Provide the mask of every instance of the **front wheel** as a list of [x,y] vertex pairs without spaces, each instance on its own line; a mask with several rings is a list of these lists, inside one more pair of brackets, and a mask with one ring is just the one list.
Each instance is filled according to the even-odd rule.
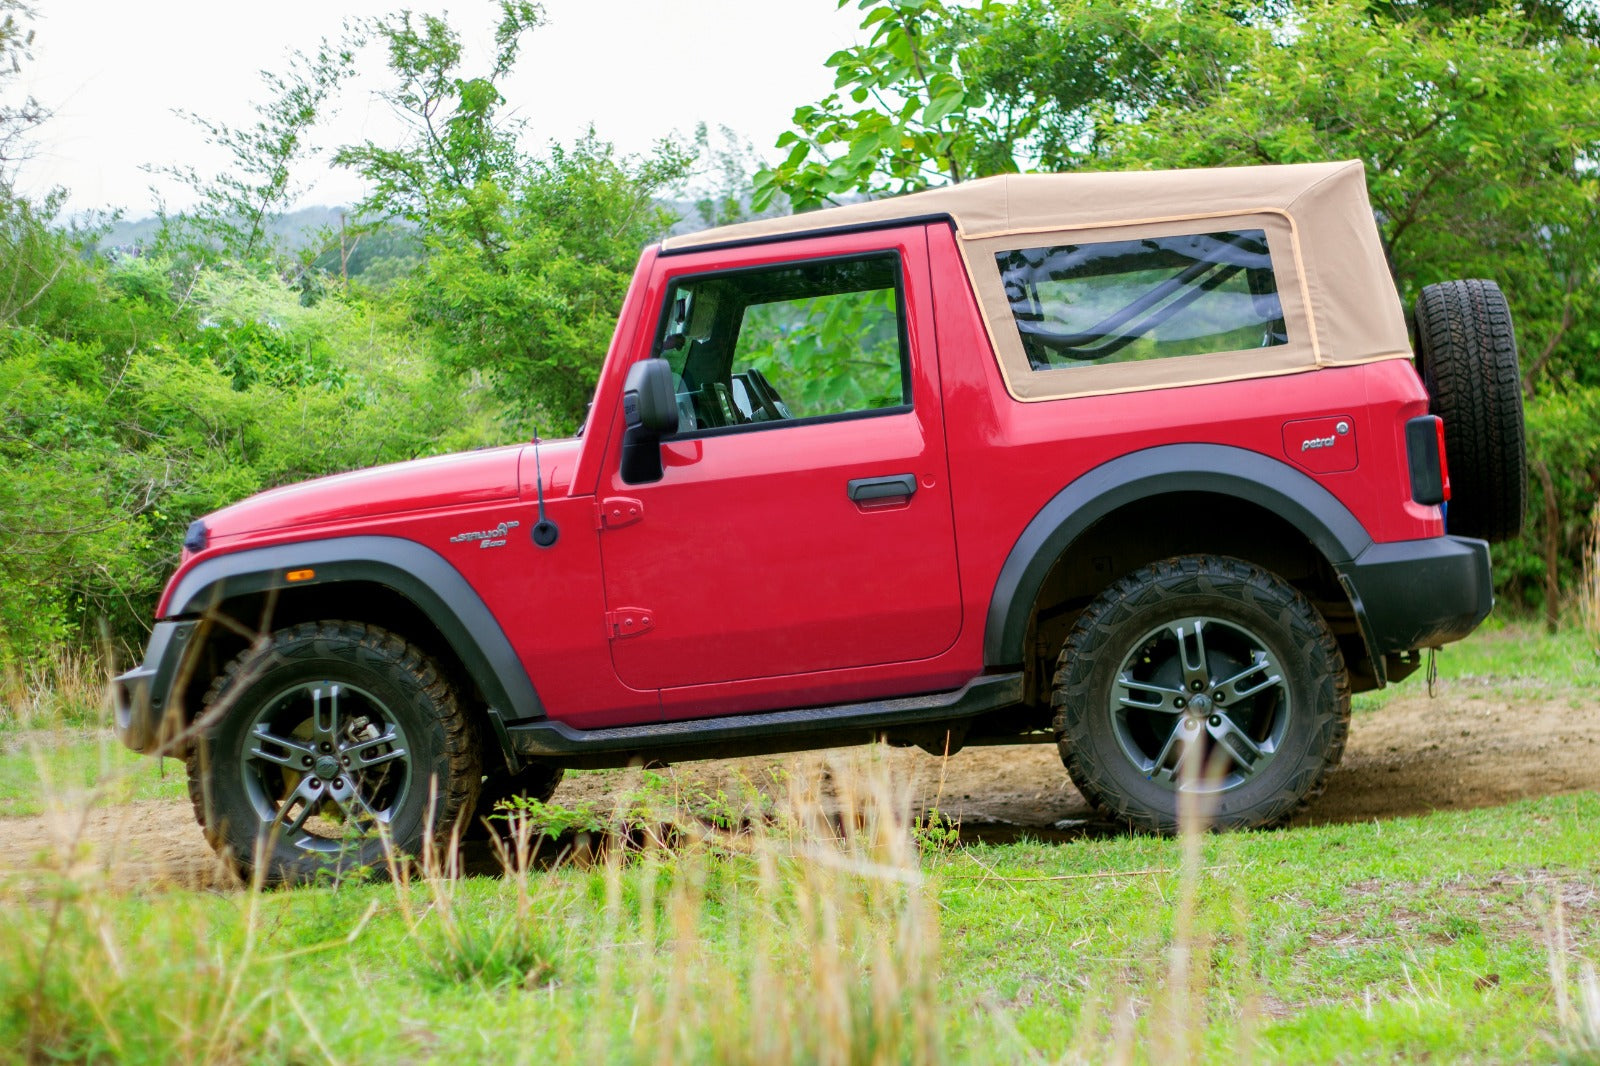
[[390,632],[360,623],[331,621],[303,624],[274,633],[230,662],[205,697],[205,714],[215,718],[188,759],[189,787],[197,816],[211,844],[246,873],[256,869],[266,882],[297,882],[358,869],[386,872],[391,852],[414,856],[430,839],[444,842],[457,821],[473,810],[481,776],[476,729],[437,668],[421,651]]
[[1055,727],[1062,758],[1078,790],[1113,817],[1145,830],[1166,833],[1177,831],[1179,791],[1204,792],[1210,823],[1219,828],[1258,828],[1283,823],[1322,792],[1327,771],[1341,758],[1349,725],[1349,680],[1338,645],[1319,612],[1296,590],[1272,574],[1235,558],[1192,556],[1161,561],[1118,581],[1084,610],[1064,644],[1054,682]]

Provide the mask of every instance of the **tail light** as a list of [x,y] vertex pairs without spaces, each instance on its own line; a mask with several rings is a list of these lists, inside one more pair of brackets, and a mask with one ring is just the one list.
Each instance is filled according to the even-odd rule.
[[1426,505],[1442,504],[1450,499],[1451,493],[1445,449],[1443,420],[1433,415],[1415,417],[1407,421],[1405,431],[1412,497],[1416,502]]

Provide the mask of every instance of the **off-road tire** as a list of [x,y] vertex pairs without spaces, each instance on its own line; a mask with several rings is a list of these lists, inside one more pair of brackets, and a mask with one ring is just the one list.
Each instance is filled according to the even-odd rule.
[[[297,883],[361,870],[364,876],[386,877],[392,860],[402,862],[419,855],[429,840],[439,847],[449,842],[456,826],[474,809],[482,777],[477,729],[435,663],[418,648],[382,628],[352,621],[318,621],[278,630],[234,658],[213,681],[203,700],[205,727],[187,759],[189,795],[208,842],[245,878],[257,877],[266,884]],[[373,695],[373,703],[402,727],[405,744],[390,746],[392,762],[405,765],[406,784],[389,815],[386,828],[336,842],[332,851],[307,851],[265,831],[270,824],[261,812],[262,795],[251,796],[245,762],[263,743],[248,731],[253,720],[312,686],[325,684]],[[307,783],[314,774],[307,770],[298,779]]]
[[1527,476],[1521,382],[1513,327],[1507,301],[1495,281],[1473,279],[1445,282],[1425,287],[1416,303],[1415,322],[1418,341],[1418,367],[1431,400],[1430,410],[1444,421],[1446,454],[1453,490],[1446,517],[1449,532],[1496,542],[1512,538],[1521,532],[1527,497]]
[[[1287,699],[1277,710],[1286,714],[1269,760],[1234,787],[1220,781],[1200,804],[1212,829],[1243,829],[1276,826],[1303,810],[1323,791],[1327,772],[1341,760],[1349,727],[1349,678],[1337,643],[1320,613],[1295,588],[1254,565],[1227,556],[1186,556],[1159,561],[1115,582],[1084,610],[1064,643],[1053,682],[1054,726],[1062,759],[1078,791],[1114,820],[1139,830],[1168,834],[1179,829],[1179,791],[1137,766],[1125,750],[1128,724],[1118,724],[1114,691],[1130,692],[1119,679],[1125,666],[1164,626],[1199,617],[1236,642],[1251,638],[1280,670],[1282,695],[1271,692],[1259,699]],[[1230,693],[1230,708],[1243,706]],[[1152,704],[1150,719],[1162,719]],[[1136,660],[1148,670],[1151,658]]]

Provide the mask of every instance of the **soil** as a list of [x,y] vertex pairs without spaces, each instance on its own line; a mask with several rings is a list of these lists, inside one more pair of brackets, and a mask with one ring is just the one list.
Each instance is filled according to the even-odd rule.
[[[1298,824],[1344,823],[1500,805],[1522,798],[1600,789],[1600,701],[1578,693],[1516,698],[1501,685],[1467,679],[1445,683],[1434,700],[1414,686],[1381,708],[1355,716],[1343,762],[1328,778],[1326,791]],[[25,817],[0,818],[0,875],[46,864],[58,868],[67,854],[78,876],[103,876],[108,884],[135,889],[166,883],[199,888],[221,888],[234,884],[206,846],[187,801],[150,801]],[[885,750],[890,765],[909,782],[917,809],[935,806],[959,822],[963,839],[1006,840],[1022,836],[1063,841],[1120,832],[1097,815],[1068,781],[1053,744],[970,748],[944,761],[915,749]],[[824,769],[840,752],[678,765],[669,772],[678,780],[712,793],[738,780],[768,781],[772,770]],[[600,802],[626,788],[635,770],[569,775],[555,796],[556,803]]]

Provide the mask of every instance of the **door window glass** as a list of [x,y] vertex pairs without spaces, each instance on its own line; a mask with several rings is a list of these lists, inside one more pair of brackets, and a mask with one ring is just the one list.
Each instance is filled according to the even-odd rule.
[[1256,229],[1000,251],[995,257],[1029,364],[1036,370],[1243,350],[1287,344],[1288,338],[1265,233]]
[[681,433],[902,409],[911,402],[898,259],[893,253],[846,259],[826,260],[680,279],[669,290],[659,348],[675,372]]

